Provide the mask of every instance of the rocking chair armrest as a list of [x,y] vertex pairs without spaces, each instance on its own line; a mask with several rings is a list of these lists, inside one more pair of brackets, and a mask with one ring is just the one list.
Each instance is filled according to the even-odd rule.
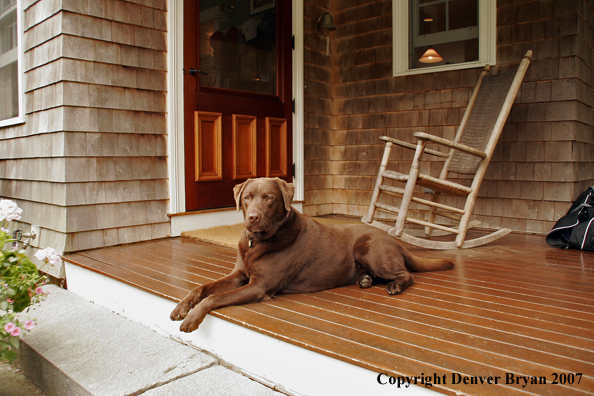
[[[408,143],[400,140],[385,136],[381,136],[380,139],[386,142],[391,142],[400,146],[414,150],[417,148],[415,144]],[[446,158],[450,157],[448,153],[444,153],[434,150],[429,149],[425,149],[425,153],[436,156]]]
[[417,138],[421,140],[428,140],[438,144],[442,145],[458,150],[463,151],[469,154],[482,158],[486,158],[486,153],[482,151],[469,146],[465,145],[446,139],[435,136],[422,132],[415,132],[414,135]]

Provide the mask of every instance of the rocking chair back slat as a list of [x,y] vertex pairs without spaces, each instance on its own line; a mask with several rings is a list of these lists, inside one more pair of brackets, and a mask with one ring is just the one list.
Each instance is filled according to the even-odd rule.
[[[465,127],[462,133],[459,143],[484,151],[488,144],[489,140],[493,135],[493,129],[495,125],[506,99],[516,73],[512,72],[502,74],[485,76],[473,107]],[[481,159],[471,155],[459,151],[455,151],[451,162],[447,171],[463,174],[475,174]]]

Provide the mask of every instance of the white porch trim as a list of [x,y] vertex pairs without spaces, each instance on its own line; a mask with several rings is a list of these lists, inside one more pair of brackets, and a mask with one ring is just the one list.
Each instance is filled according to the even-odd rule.
[[304,201],[304,66],[303,25],[303,0],[293,0],[293,8],[292,12],[293,24],[293,34],[295,38],[295,46],[292,59],[293,83],[292,89],[295,102],[295,112],[293,116],[293,161],[295,164],[296,178],[294,174],[294,184],[296,188],[294,199],[298,201]]
[[236,367],[242,373],[262,383],[293,395],[323,396],[330,395],[359,395],[390,396],[402,392],[408,395],[437,395],[435,391],[421,386],[399,387],[389,384],[383,385],[378,384],[378,373],[311,351],[212,316],[208,315],[197,331],[189,334],[181,333],[179,327],[180,322],[169,321],[169,314],[176,304],[172,301],[154,295],[110,278],[66,262],[66,270],[68,278],[68,290],[84,298],[173,339],[210,352]]
[[183,85],[183,2],[172,0],[168,0],[168,9],[167,16],[168,28],[167,79],[168,86],[167,95],[167,103],[168,151],[170,206],[169,212],[173,214],[185,212],[185,198],[184,137],[184,108]]

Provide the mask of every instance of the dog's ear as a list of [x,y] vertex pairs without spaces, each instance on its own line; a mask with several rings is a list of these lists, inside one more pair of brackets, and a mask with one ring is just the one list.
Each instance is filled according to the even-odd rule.
[[291,210],[291,205],[294,195],[295,191],[295,187],[292,183],[288,183],[280,178],[274,178],[274,182],[276,183],[280,190],[282,194],[286,210],[289,211]]
[[236,201],[236,205],[237,211],[240,211],[241,205],[241,196],[245,187],[250,180],[247,180],[247,181],[240,184],[235,185],[233,188],[235,201]]

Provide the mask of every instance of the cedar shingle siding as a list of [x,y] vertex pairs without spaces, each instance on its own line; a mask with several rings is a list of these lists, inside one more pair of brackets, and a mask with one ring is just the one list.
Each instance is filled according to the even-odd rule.
[[[423,131],[452,139],[480,70],[471,69],[392,78],[392,0],[341,0],[325,4],[317,2],[305,2],[305,34],[306,124],[305,135],[306,187],[305,212],[312,215],[335,213],[361,216],[366,212],[383,148],[377,138],[382,134],[411,142],[414,131]],[[508,227],[514,230],[541,233],[547,232],[556,220],[567,211],[569,204],[586,187],[594,184],[594,51],[594,14],[592,1],[542,0],[538,1],[498,0],[497,5],[497,66],[501,72],[516,66],[527,49],[534,50],[534,57],[509,118],[481,189],[474,213],[484,227]],[[331,34],[331,52],[327,57],[323,38],[315,30],[316,19],[327,8],[333,15],[337,30]],[[413,154],[399,148],[392,151],[393,167],[408,170]],[[426,171],[438,172],[442,162],[436,161],[424,165]]]
[[14,198],[24,211],[24,221],[42,226],[40,238],[33,242],[35,246],[52,246],[65,252],[168,236],[169,232],[165,104],[166,96],[166,0],[130,2],[112,0],[96,1],[24,0],[24,27],[26,114],[26,124],[0,129],[0,151],[4,160],[0,162],[0,196]]

